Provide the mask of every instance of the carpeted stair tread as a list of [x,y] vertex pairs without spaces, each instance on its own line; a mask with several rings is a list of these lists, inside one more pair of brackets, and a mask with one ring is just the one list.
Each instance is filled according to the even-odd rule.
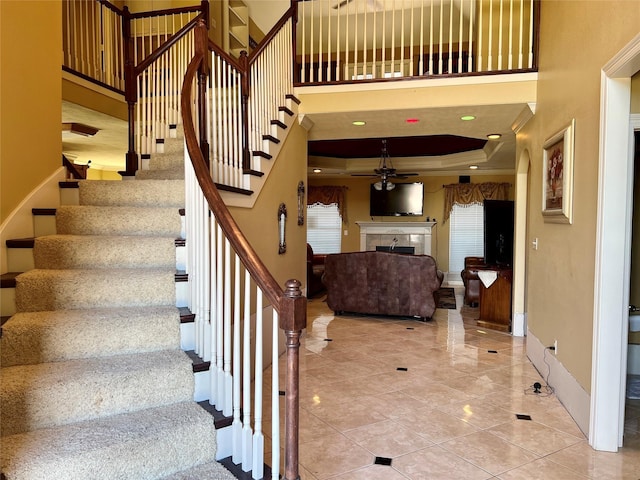
[[194,379],[191,373],[192,363],[187,354],[178,349],[139,354],[117,355],[106,358],[96,358],[15,366],[2,369],[0,396],[2,403],[2,436],[93,419],[191,400],[193,396]]
[[184,151],[181,150],[177,152],[164,153],[160,154],[153,154],[150,160],[149,165],[149,170],[172,170],[180,168],[184,169]]
[[187,470],[164,477],[160,480],[221,480],[234,479],[236,478],[231,472],[218,462],[214,461],[193,467]]
[[122,182],[90,180],[79,182],[79,196],[81,205],[110,206],[171,207],[180,208],[184,207],[185,192],[184,181],[159,179],[160,180],[151,180],[141,183],[133,181],[120,181]]
[[142,207],[120,206],[82,206],[74,205],[58,207],[56,218],[56,233],[61,234],[90,235],[140,235],[147,236],[152,235],[167,236],[177,238],[181,233],[181,221],[178,209],[173,207]]
[[0,348],[0,363],[3,367],[95,357],[106,357],[111,355],[140,353],[175,348],[180,344],[180,311],[174,306],[162,306],[160,307],[130,307],[77,310],[64,310],[17,313],[3,325],[2,350]]
[[149,267],[163,267],[168,268],[175,267],[175,238],[169,237],[123,236],[65,235],[51,235],[39,237],[34,241],[39,245],[34,250],[34,256],[35,268],[48,269],[116,268]]
[[136,179],[148,181],[149,180],[158,180],[162,179],[169,180],[184,180],[184,169],[182,166],[177,168],[167,169],[158,169],[138,170],[136,173]]
[[35,431],[3,438],[1,469],[8,479],[55,480],[150,480],[165,477],[171,474],[213,460],[216,447],[216,437],[212,417],[193,402],[181,402],[176,404],[85,422]]
[[56,310],[135,306],[162,306],[175,305],[175,270],[151,268],[132,268],[134,269],[58,270],[35,269],[24,273],[16,278],[15,300],[17,312],[49,311]]

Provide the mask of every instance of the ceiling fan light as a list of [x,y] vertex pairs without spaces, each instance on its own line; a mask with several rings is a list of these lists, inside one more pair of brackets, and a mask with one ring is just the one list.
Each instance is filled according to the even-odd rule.
[[375,182],[373,185],[375,189],[375,190],[380,191],[382,190],[382,183],[380,180],[379,182]]
[[395,188],[395,184],[391,182],[387,182],[386,186],[386,190],[389,191],[393,190]]

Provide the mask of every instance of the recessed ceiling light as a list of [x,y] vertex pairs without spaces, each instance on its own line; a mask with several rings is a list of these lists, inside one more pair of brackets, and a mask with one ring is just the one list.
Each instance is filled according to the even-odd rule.
[[420,120],[417,118],[409,118],[405,120],[407,122],[405,123],[413,124],[418,123]]
[[501,134],[497,133],[494,133],[487,135],[487,137],[490,140],[496,140],[500,138],[501,138]]
[[473,170],[479,169],[478,168],[478,166],[476,165],[470,165],[469,168]]
[[314,168],[313,171],[313,173],[320,173],[323,171],[319,168]]
[[366,122],[364,121],[354,121],[351,123],[355,126],[362,126],[366,125]]
[[459,118],[464,121],[468,121],[475,120],[476,117],[473,115],[463,115],[463,116]]

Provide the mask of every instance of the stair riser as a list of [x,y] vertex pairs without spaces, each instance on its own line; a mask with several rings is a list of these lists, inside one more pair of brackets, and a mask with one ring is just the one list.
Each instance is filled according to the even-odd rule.
[[[101,364],[99,359],[10,367],[3,370],[1,395],[3,411],[3,436],[119,414],[185,401],[192,400],[194,384],[191,361],[184,353],[176,351],[169,354],[165,352],[149,353],[142,358],[138,355],[129,355],[111,359],[108,364]],[[35,380],[38,385],[37,389],[32,388]]]
[[[16,310],[24,312],[35,311],[46,311],[64,309],[78,309],[133,306],[157,306],[176,305],[176,290],[174,273],[159,271],[144,272],[122,271],[106,272],[102,274],[98,271],[89,272],[82,270],[85,275],[81,278],[73,271],[36,270],[17,277],[16,298]],[[36,271],[38,275],[30,275]]]
[[7,248],[7,263],[8,271],[13,272],[24,272],[35,268],[35,266],[32,248]]
[[16,313],[15,288],[2,288],[0,291],[0,316],[10,316]]
[[79,205],[79,188],[60,188],[60,205]]
[[34,225],[34,237],[38,237],[47,235],[51,235],[56,233],[56,217],[52,215],[34,215],[33,219]]

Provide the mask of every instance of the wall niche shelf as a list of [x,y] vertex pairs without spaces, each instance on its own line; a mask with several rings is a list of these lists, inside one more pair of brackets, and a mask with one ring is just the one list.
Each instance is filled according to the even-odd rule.
[[249,52],[249,10],[245,3],[241,0],[225,0],[223,11],[225,26],[225,31],[223,34],[224,49],[235,58],[239,58],[242,50]]

